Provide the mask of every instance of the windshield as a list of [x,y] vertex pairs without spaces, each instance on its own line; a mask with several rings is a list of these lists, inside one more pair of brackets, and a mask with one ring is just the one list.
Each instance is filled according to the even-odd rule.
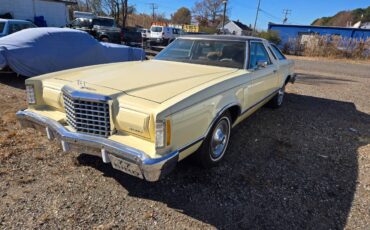
[[151,31],[154,32],[162,32],[162,27],[151,27]]
[[100,19],[93,19],[93,25],[108,27],[113,27],[114,25],[114,20],[112,19],[98,18]]
[[4,33],[3,32],[5,26],[5,22],[0,22],[0,33]]
[[90,19],[86,19],[78,18],[79,19],[75,19],[72,23],[71,22],[72,26],[77,27],[90,27],[91,25],[91,21]]
[[240,69],[244,68],[245,58],[245,42],[234,41],[212,40],[201,40],[181,39],[177,39],[155,57],[155,60],[161,60],[199,64],[223,67],[236,68]]

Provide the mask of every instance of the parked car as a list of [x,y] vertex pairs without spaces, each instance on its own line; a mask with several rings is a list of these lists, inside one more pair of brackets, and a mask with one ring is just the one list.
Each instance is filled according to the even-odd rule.
[[150,35],[149,39],[151,44],[168,45],[183,33],[182,30],[177,28],[159,25],[152,25],[150,29]]
[[32,22],[24,20],[6,19],[1,19],[0,17],[0,37],[3,37],[8,35],[19,31],[25,29],[31,28],[35,28],[37,26],[32,23]]
[[64,151],[72,149],[88,154],[99,155],[105,163],[111,163],[114,168],[148,181],[155,181],[170,172],[179,161],[194,153],[200,164],[206,167],[214,166],[223,159],[231,136],[232,128],[266,103],[275,108],[282,106],[285,93],[285,87],[288,82],[294,82],[293,62],[285,58],[277,58],[281,52],[274,48],[264,39],[244,36],[194,36],[178,38],[152,60],[141,62],[121,63],[83,68],[36,77],[26,80],[26,89],[29,108],[16,113],[23,127],[31,127],[46,133],[48,138],[59,140]]
[[141,29],[141,30],[142,37],[145,41],[150,38],[150,30],[148,29]]
[[139,48],[133,48],[121,45],[99,42],[86,32],[65,28],[35,28],[31,29],[23,30],[0,39],[0,69],[4,69],[8,66],[10,69],[19,74],[27,77],[84,66],[126,61],[141,60],[145,58],[145,52]]
[[121,44],[121,32],[120,28],[117,27],[113,18],[107,17],[95,17],[93,18],[78,18],[74,19],[68,27],[79,30],[87,32],[100,41]]
[[136,28],[122,28],[121,31],[121,39],[123,43],[127,45],[134,46],[141,45],[143,41],[142,38],[142,31]]

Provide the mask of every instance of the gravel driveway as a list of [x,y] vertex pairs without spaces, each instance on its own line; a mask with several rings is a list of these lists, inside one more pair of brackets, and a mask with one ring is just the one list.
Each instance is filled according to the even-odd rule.
[[10,75],[0,75],[0,229],[38,228],[46,229],[65,228],[97,228],[102,229],[119,228],[182,229],[205,228],[238,229],[242,228],[279,229],[367,229],[370,224],[370,64],[349,64],[341,62],[297,60],[298,79],[294,85],[289,85],[285,105],[276,111],[264,107],[234,129],[226,159],[220,166],[207,171],[194,166],[191,160],[182,161],[172,174],[157,183],[148,183],[116,171],[96,157],[74,153],[63,153],[58,143],[50,143],[42,136],[32,130],[20,130],[13,113],[26,106],[23,80]]

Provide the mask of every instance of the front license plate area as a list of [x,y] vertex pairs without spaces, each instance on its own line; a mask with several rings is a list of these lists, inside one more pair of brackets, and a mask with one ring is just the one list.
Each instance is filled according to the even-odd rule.
[[140,169],[138,165],[132,163],[119,158],[114,156],[115,155],[109,155],[112,165],[113,168],[121,171],[133,176],[143,179],[143,176]]

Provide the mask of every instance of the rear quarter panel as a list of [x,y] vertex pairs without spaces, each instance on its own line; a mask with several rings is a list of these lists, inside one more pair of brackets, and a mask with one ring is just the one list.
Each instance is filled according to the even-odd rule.
[[288,76],[292,76],[294,72],[294,61],[286,59],[284,60],[279,60],[278,64],[279,68],[279,83],[280,87],[283,86]]

